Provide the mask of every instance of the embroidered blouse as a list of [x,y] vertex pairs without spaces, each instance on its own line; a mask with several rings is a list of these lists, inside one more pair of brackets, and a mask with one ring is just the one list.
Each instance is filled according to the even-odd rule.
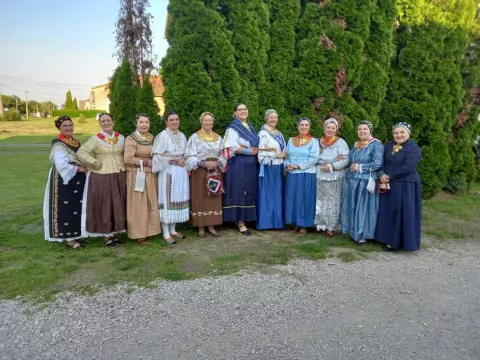
[[282,134],[280,131],[276,130],[276,133],[272,133],[269,127],[263,124],[262,128],[258,134],[259,138],[259,148],[275,148],[275,151],[258,151],[258,160],[260,164],[267,165],[280,165],[285,161],[281,158],[276,158],[277,155],[285,150],[286,146],[286,143]]
[[171,160],[184,160],[187,142],[185,135],[182,132],[178,131],[174,133],[168,128],[157,135],[155,139],[152,151],[153,158],[152,159],[152,172],[156,173],[166,171],[172,166],[177,166],[170,164]]
[[[127,171],[136,171],[140,166],[140,161],[152,160],[152,152],[154,136],[149,133],[142,136],[137,130],[127,137],[125,143],[124,156],[124,160],[126,164]],[[151,167],[144,165],[144,172],[151,172]]]
[[368,179],[371,171],[373,179],[378,179],[378,172],[383,163],[383,158],[384,146],[378,139],[374,139],[364,147],[358,149],[356,146],[352,147],[349,153],[349,163],[355,163],[359,164],[358,171],[353,172],[351,171],[347,171],[347,178],[362,179]]
[[188,141],[185,154],[187,171],[196,170],[200,161],[204,161],[208,158],[217,158],[222,164],[221,168],[223,171],[227,160],[221,156],[221,150],[222,138],[216,133],[216,141],[214,138],[210,139],[202,139],[202,135],[199,131],[191,136]]
[[287,147],[286,151],[288,155],[284,162],[284,166],[297,164],[296,165],[300,165],[300,169],[295,169],[294,171],[286,170],[295,174],[300,173],[310,173],[315,174],[316,172],[315,164],[317,163],[319,154],[319,144],[317,138],[312,138],[308,144],[298,147],[293,144],[293,138],[290,138]]
[[[120,134],[114,132],[111,136],[102,131],[101,133],[93,136],[84,144],[80,148],[77,153],[78,158],[81,163],[85,164],[89,171],[100,174],[106,174],[117,173],[121,171],[125,171],[124,152],[125,138]],[[110,144],[102,139],[102,137],[115,142],[114,144]]]
[[77,147],[70,146],[57,138],[52,141],[52,146],[50,154],[49,159],[53,166],[55,167],[62,179],[64,184],[67,185],[71,179],[73,179],[77,173],[78,166],[80,165],[77,156],[76,152],[79,148]]
[[[320,150],[319,158],[316,166],[317,172],[317,179],[325,181],[334,181],[343,178],[345,176],[349,162],[348,156],[349,152],[348,146],[344,139],[339,137],[334,143],[329,145],[325,144],[320,140],[319,142]],[[322,165],[329,165],[329,171],[327,172],[321,170]],[[337,160],[338,155],[344,155],[344,160]]]

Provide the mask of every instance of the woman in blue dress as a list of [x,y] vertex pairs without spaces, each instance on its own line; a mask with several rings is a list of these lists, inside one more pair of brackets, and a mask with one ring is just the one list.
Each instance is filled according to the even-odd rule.
[[376,240],[386,245],[382,249],[386,251],[400,250],[413,251],[420,249],[422,210],[421,185],[417,166],[422,156],[420,148],[409,138],[411,130],[409,123],[400,122],[393,126],[394,141],[386,144],[384,155],[384,164],[381,169],[379,177],[383,190],[380,196],[380,207],[376,233]]
[[283,192],[284,188],[283,169],[283,164],[286,153],[284,152],[286,145],[283,135],[276,127],[278,120],[278,113],[272,109],[268,109],[265,113],[265,123],[259,132],[259,148],[264,150],[259,150],[258,156],[258,160],[260,164],[260,171],[258,179],[257,227],[257,229],[281,229],[284,227],[283,212]]
[[[379,205],[379,194],[376,188],[376,182],[378,179],[378,172],[383,163],[383,157],[384,147],[380,141],[372,136],[373,126],[370,122],[365,120],[360,122],[357,127],[357,132],[359,139],[349,153],[349,159],[350,165],[346,177],[346,181],[343,194],[343,198],[341,218],[342,230],[344,234],[349,234],[356,244],[360,246],[366,244],[367,239],[374,239]],[[372,193],[367,190],[370,176],[375,182]]]
[[287,147],[287,157],[283,164],[287,170],[286,181],[285,204],[285,223],[296,225],[291,231],[303,234],[307,233],[307,228],[314,226],[316,197],[316,170],[315,166],[319,156],[319,145],[318,140],[309,134],[311,121],[307,118],[300,118],[297,122],[297,127],[299,134],[295,137],[289,139]]
[[246,236],[251,235],[251,233],[245,225],[245,221],[257,221],[257,214],[256,205],[257,199],[257,188],[258,166],[257,158],[259,139],[255,128],[251,124],[247,122],[248,112],[246,105],[242,104],[237,104],[234,108],[234,119],[227,127],[222,145],[222,156],[228,160],[227,165],[226,172],[224,176],[223,217],[223,222],[236,222],[239,232]]

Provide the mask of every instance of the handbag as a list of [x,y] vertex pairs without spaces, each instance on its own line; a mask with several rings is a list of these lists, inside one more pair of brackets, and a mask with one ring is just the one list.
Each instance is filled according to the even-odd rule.
[[374,194],[376,186],[376,183],[372,176],[372,172],[370,169],[370,174],[367,186],[367,190],[370,194]]
[[214,197],[224,192],[223,182],[218,172],[218,168],[213,169],[215,170],[207,170],[206,179],[206,184],[207,196],[210,197]]
[[134,191],[137,192],[144,192],[145,186],[145,174],[143,166],[143,160],[140,160],[140,167],[137,171]]

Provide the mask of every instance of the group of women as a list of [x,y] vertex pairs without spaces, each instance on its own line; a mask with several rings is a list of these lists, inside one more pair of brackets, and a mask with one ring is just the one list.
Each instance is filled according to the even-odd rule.
[[129,237],[145,245],[150,237],[161,233],[166,243],[173,244],[186,237],[176,230],[176,224],[188,221],[197,228],[199,237],[220,236],[214,226],[233,221],[241,235],[251,235],[246,222],[255,222],[257,229],[283,229],[286,224],[292,224],[292,232],[304,234],[313,226],[330,238],[340,231],[351,236],[357,245],[363,245],[371,238],[385,244],[384,250],[418,250],[420,246],[421,196],[420,179],[416,167],[421,158],[420,148],[410,139],[410,125],[401,122],[393,126],[394,141],[385,146],[373,136],[373,125],[367,121],[360,121],[357,127],[358,140],[351,149],[339,135],[339,123],[333,118],[325,120],[323,126],[324,136],[319,139],[310,136],[311,119],[301,118],[297,120],[298,135],[286,141],[278,128],[278,113],[270,108],[265,114],[265,123],[258,132],[248,120],[248,109],[244,103],[234,106],[233,120],[227,127],[224,138],[213,131],[214,115],[206,111],[200,115],[200,129],[188,139],[180,130],[180,117],[172,110],[166,114],[166,129],[155,137],[148,132],[150,124],[148,116],[139,113],[136,118],[136,130],[126,138],[114,130],[114,121],[110,114],[101,114],[98,119],[102,131],[82,145],[73,137],[73,122],[68,116],[59,117],[54,123],[61,133],[53,140],[50,158],[53,166],[49,174],[44,203],[45,238],[51,241],[65,241],[74,249],[84,248],[82,237],[102,236],[106,246],[122,245],[117,233],[128,231]]

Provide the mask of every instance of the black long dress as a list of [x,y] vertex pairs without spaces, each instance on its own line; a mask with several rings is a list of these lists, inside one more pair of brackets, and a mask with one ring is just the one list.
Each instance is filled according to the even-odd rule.
[[61,136],[61,135],[52,141],[52,147],[50,155],[50,160],[53,165],[49,173],[49,177],[45,193],[44,206],[44,218],[45,240],[58,242],[74,240],[81,238],[81,230],[82,200],[86,177],[85,173],[76,171],[78,165],[76,153],[80,146],[80,143],[74,139],[67,139]]
[[419,173],[416,168],[422,156],[420,148],[410,139],[404,143],[399,151],[392,154],[395,143],[391,142],[386,145],[384,156],[384,164],[381,170],[390,177],[390,189],[384,194],[380,194],[379,211],[376,232],[376,240],[382,243],[389,245],[394,249],[400,249],[406,251],[414,251],[420,249],[421,233],[422,207],[421,186]]

